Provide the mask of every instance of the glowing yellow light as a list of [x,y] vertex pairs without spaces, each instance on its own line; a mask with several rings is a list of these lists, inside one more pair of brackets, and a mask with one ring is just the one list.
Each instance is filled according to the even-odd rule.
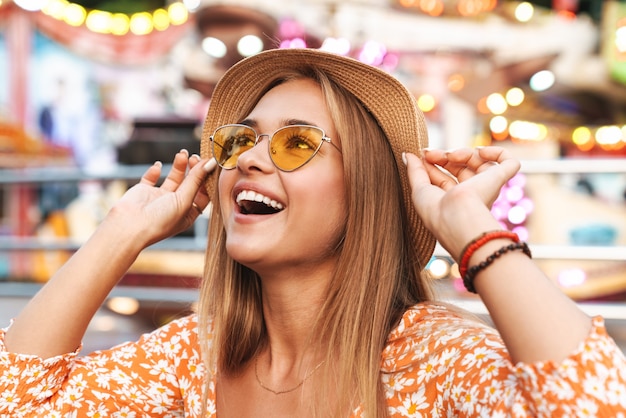
[[545,140],[548,136],[548,129],[546,125],[542,124],[538,124],[538,136],[535,138],[538,140]]
[[603,126],[597,129],[596,134],[596,142],[601,145],[616,145],[621,141],[622,137],[622,133],[621,129],[617,126],[611,125],[613,126]]
[[130,19],[127,14],[120,13],[116,13],[111,16],[110,25],[110,32],[115,35],[119,36],[124,35],[129,32],[130,26]]
[[592,137],[590,129],[586,127],[582,126],[575,129],[572,133],[572,142],[577,145],[583,145],[591,141]]
[[478,1],[471,0],[471,1],[462,0],[458,2],[457,8],[458,12],[463,16],[469,16],[476,15],[481,12],[482,4]]
[[63,19],[66,23],[72,26],[79,26],[83,24],[85,20],[87,14],[85,9],[81,6],[77,4],[73,3],[67,5],[64,10],[64,14]]
[[489,112],[489,110],[487,106],[487,99],[488,98],[484,97],[480,99],[477,104],[477,109],[480,113],[484,114],[488,114]]
[[436,104],[436,100],[435,99],[432,95],[428,94],[423,94],[418,98],[417,103],[419,108],[424,112],[429,112],[433,110]]
[[502,116],[494,116],[490,121],[489,126],[491,131],[495,133],[501,133],[506,132],[508,126],[508,122],[506,118]]
[[156,9],[153,13],[153,20],[154,28],[159,31],[165,30],[170,26],[170,21],[168,12],[164,9]]
[[421,0],[420,5],[422,11],[432,16],[438,16],[442,14],[444,10],[444,6],[443,1],[439,0]]
[[555,76],[553,72],[548,70],[543,70],[536,73],[530,78],[529,82],[529,86],[535,91],[544,91],[548,89],[554,85],[555,81]]
[[198,9],[200,7],[202,0],[183,0],[183,3],[188,10],[190,11],[194,11]]
[[177,2],[172,4],[168,7],[168,11],[170,22],[174,25],[179,25],[185,23],[188,19],[188,11],[183,3]]
[[68,6],[68,2],[64,0],[49,0],[46,4],[42,9],[43,13],[52,17],[58,20],[62,20],[64,15],[64,9]]
[[452,91],[456,92],[461,90],[464,88],[465,84],[465,80],[463,76],[459,74],[454,74],[449,77],[448,82],[448,88]]
[[434,258],[428,265],[428,270],[432,277],[438,279],[443,278],[448,276],[450,272],[450,264],[445,260],[441,258]]
[[139,302],[136,299],[128,297],[114,297],[107,300],[106,306],[114,312],[124,315],[131,315],[135,313],[139,310],[140,306]]
[[145,35],[151,32],[153,29],[152,14],[145,12],[140,12],[132,15],[130,19],[130,31],[137,35]]
[[523,90],[517,87],[515,87],[508,90],[505,96],[506,98],[507,103],[511,106],[517,106],[521,104],[524,100],[525,96]]
[[453,277],[459,278],[460,276],[459,265],[455,262],[451,265],[450,272],[450,276]]
[[[32,12],[41,10],[45,5],[46,0],[13,0],[14,3],[19,7],[27,11],[28,11]],[[0,6],[2,4],[1,0],[0,2]]]
[[240,54],[245,57],[251,56],[256,54],[263,50],[263,42],[258,36],[254,35],[245,35],[238,41],[237,45],[237,49]]
[[547,136],[548,131],[545,125],[526,121],[518,121],[511,122],[509,129],[510,135],[514,138],[522,140],[535,141],[540,141],[544,140]]
[[506,101],[504,97],[499,93],[491,93],[487,98],[486,105],[490,112],[497,115],[504,113],[507,110],[508,106]]
[[617,48],[620,52],[626,52],[626,26],[621,26],[616,30],[615,37],[615,44]]
[[88,15],[85,22],[88,29],[94,32],[99,33],[109,33],[110,29],[111,13],[98,10],[91,10]]
[[527,2],[522,2],[516,7],[515,12],[515,18],[520,22],[527,22],[531,20],[534,14],[534,7],[531,3]]

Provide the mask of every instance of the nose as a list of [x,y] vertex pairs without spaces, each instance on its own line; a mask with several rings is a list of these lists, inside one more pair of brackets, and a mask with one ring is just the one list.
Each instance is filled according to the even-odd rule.
[[269,147],[269,134],[259,134],[257,137],[253,147],[241,153],[237,160],[237,168],[245,170],[255,169],[262,171],[272,170],[273,164],[270,157],[269,158],[268,148],[262,146],[258,146],[262,141],[263,136],[268,138],[268,143],[267,147]]

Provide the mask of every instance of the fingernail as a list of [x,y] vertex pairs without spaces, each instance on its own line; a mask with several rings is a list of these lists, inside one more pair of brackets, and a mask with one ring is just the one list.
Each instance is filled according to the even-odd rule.
[[210,172],[214,170],[217,165],[217,160],[216,162],[215,158],[211,158],[203,167],[203,168],[206,172]]
[[407,165],[407,161],[406,154],[404,151],[401,156],[402,158],[403,163],[406,165]]
[[199,155],[198,154],[194,154],[189,158],[193,158],[199,161],[201,159]]
[[155,161],[153,165],[158,167],[161,168],[162,166],[162,162],[160,161]]
[[188,150],[183,148],[184,149],[182,149],[178,152],[183,153],[189,155],[189,154]]

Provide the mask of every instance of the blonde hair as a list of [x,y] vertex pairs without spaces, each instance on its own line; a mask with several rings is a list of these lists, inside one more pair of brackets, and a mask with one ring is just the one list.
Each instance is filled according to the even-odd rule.
[[[319,82],[338,135],[341,139],[346,189],[347,219],[342,240],[337,249],[338,263],[311,335],[311,341],[324,342],[314,346],[326,360],[317,375],[322,384],[316,386],[312,408],[316,415],[345,416],[359,403],[368,416],[385,417],[387,413],[380,373],[381,355],[390,332],[408,307],[433,298],[431,284],[420,276],[424,266],[420,265],[409,229],[398,170],[389,143],[377,122],[358,100],[317,69],[307,67],[286,73],[279,79],[269,81],[264,92],[281,83],[297,78],[310,78]],[[201,289],[199,316],[200,339],[208,373],[236,373],[244,368],[267,342],[262,310],[260,279],[256,273],[230,258],[225,250],[225,233],[217,203],[211,219],[204,280]],[[321,411],[328,402],[322,402],[331,390],[336,401],[331,411]],[[244,118],[258,101],[259,97],[250,99],[250,107],[233,116],[233,120]],[[212,201],[218,202],[217,190]]]

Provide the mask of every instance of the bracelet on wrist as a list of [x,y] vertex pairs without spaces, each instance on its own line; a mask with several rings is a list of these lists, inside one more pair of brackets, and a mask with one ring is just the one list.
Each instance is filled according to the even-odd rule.
[[459,259],[459,270],[461,277],[464,277],[467,271],[470,258],[476,251],[490,241],[503,238],[512,240],[514,242],[519,242],[519,238],[517,234],[513,232],[505,230],[494,230],[485,232],[475,238],[466,245],[461,252]]
[[464,275],[462,275],[464,287],[471,293],[476,293],[474,285],[474,279],[478,273],[484,270],[494,262],[499,257],[511,251],[520,250],[530,258],[533,258],[527,243],[518,241],[502,247],[490,255],[483,261],[478,264],[468,268]]

